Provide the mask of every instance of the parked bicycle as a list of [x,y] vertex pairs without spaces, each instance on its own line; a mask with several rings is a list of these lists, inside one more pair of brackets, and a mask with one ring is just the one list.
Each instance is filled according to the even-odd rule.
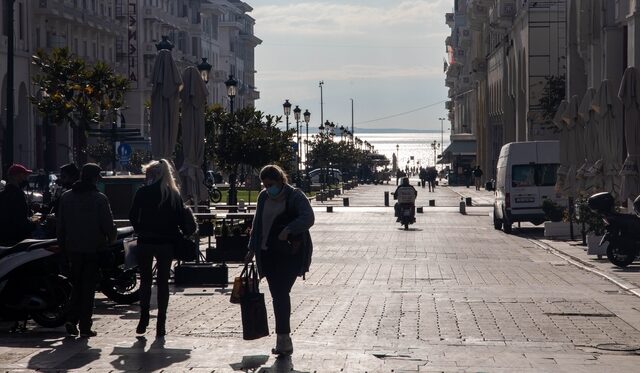
[[209,199],[212,203],[219,203],[222,199],[222,192],[217,188],[216,184],[207,182],[205,182],[205,185],[208,191]]

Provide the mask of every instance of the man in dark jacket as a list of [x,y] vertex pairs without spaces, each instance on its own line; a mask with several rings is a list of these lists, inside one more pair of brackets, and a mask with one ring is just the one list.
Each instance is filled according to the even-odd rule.
[[55,182],[60,186],[54,197],[51,206],[51,214],[56,214],[57,212],[61,196],[67,191],[71,189],[74,183],[78,181],[79,177],[79,171],[76,165],[72,163],[63,165],[60,169],[60,177]]
[[107,197],[98,191],[96,185],[100,175],[101,168],[95,164],[85,164],[82,169],[80,180],[73,185],[70,191],[65,192],[61,198],[58,210],[57,233],[58,242],[68,256],[73,287],[71,307],[66,325],[67,332],[71,335],[78,335],[77,323],[80,328],[79,334],[83,337],[96,336],[95,332],[91,330],[96,278],[96,273],[98,269],[98,253],[116,239],[117,233],[109,203]]
[[20,164],[15,164],[10,166],[7,172],[7,185],[0,194],[0,245],[9,246],[28,238],[29,238],[36,226],[31,220],[32,213],[28,205],[27,199],[23,191],[23,189],[27,182],[28,176],[33,172]]

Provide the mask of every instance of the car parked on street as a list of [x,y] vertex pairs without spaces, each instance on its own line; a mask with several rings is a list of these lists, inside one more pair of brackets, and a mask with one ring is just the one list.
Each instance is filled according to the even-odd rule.
[[[342,182],[343,178],[342,172],[338,169],[332,168],[323,169],[325,168],[319,168],[310,171],[307,175],[310,180],[312,184],[318,184],[323,183],[336,184]],[[324,175],[326,175],[326,182],[324,179]]]

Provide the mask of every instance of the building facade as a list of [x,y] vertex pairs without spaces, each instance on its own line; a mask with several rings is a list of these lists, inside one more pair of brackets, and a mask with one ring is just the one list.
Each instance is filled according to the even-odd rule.
[[446,84],[449,88],[449,100],[447,107],[452,125],[452,145],[450,151],[454,156],[456,150],[455,137],[462,134],[475,140],[476,155],[472,162],[485,170],[485,178],[495,178],[495,169],[501,146],[509,142],[554,139],[558,136],[549,114],[545,115],[544,99],[546,95],[548,82],[566,79],[567,62],[566,41],[566,0],[549,1],[483,0],[457,0],[454,4],[454,12],[446,15],[446,22],[452,29],[452,35],[446,41],[450,60],[446,72]]
[[[44,134],[43,121],[27,98],[38,93],[31,83],[31,78],[37,73],[30,62],[35,50],[65,47],[89,63],[99,60],[105,61],[130,80],[131,89],[126,98],[126,106],[122,111],[127,127],[140,129],[144,136],[149,135],[148,104],[151,92],[150,79],[157,51],[155,45],[166,35],[174,45],[173,56],[180,70],[199,63],[204,56],[213,67],[209,84],[209,103],[228,106],[224,81],[233,74],[239,82],[239,92],[235,102],[237,107],[253,106],[259,94],[255,86],[254,48],[262,42],[253,33],[254,19],[247,14],[253,10],[247,3],[237,0],[15,0],[14,9],[15,56],[14,93],[14,161],[36,168],[44,168]],[[8,1],[3,1],[0,10],[0,80],[2,87],[0,94],[0,138],[4,139],[3,132],[6,122],[7,85]],[[49,136],[56,149],[56,166],[73,160],[73,136],[68,126],[61,125],[49,130]]]

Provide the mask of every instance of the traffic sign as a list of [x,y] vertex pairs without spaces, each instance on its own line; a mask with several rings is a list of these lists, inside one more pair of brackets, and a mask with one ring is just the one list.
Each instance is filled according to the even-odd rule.
[[132,149],[130,145],[126,143],[120,143],[117,147],[117,152],[119,160],[121,164],[128,164],[130,161],[132,153]]

